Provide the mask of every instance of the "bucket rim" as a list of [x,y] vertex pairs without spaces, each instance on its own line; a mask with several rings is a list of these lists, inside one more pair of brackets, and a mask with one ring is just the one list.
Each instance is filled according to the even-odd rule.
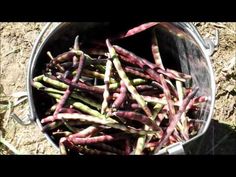
[[[204,126],[202,130],[195,136],[188,140],[184,142],[182,142],[183,147],[184,146],[194,141],[200,137],[205,134],[209,127],[214,112],[215,98],[216,91],[215,76],[209,54],[208,54],[207,50],[207,46],[204,40],[201,36],[197,29],[192,23],[188,22],[175,22],[171,23],[182,28],[186,30],[193,38],[198,45],[206,61],[207,67],[209,69],[210,83],[211,81],[210,87],[211,85],[211,102],[209,107],[210,109],[209,113]],[[31,77],[33,65],[41,51],[44,45],[46,45],[47,40],[55,33],[56,33],[59,28],[65,24],[67,24],[70,22],[48,22],[44,27],[38,37],[35,41],[34,44],[28,64],[27,75],[27,91],[29,104],[30,114],[31,119],[36,122],[39,127],[42,128],[42,125],[37,115],[33,114],[34,111],[35,113],[35,108],[32,107],[33,102],[31,97],[32,95],[32,87],[30,83],[32,76]],[[46,137],[53,145],[56,149],[59,149],[58,145],[54,143],[50,137],[47,133],[43,132],[43,133]],[[55,27],[46,35],[44,40],[42,41],[41,41],[43,37],[51,25],[55,25]],[[166,22],[160,22],[163,23],[168,23]]]

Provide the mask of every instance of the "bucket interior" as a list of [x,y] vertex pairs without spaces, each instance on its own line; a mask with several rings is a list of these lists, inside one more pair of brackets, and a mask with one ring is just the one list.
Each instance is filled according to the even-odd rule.
[[[177,23],[160,23],[156,29],[156,33],[161,56],[163,63],[166,68],[174,69],[192,76],[192,82],[188,81],[185,83],[187,87],[194,85],[200,87],[197,96],[203,95],[208,96],[209,100],[201,106],[200,110],[192,113],[198,118],[206,122],[210,118],[209,114],[211,107],[212,98],[211,98],[213,86],[209,65],[203,51],[193,36],[187,30]],[[63,23],[55,30],[52,33],[43,43],[37,55],[32,63],[28,78],[29,78],[28,82],[32,81],[32,78],[41,74],[50,60],[47,55],[47,51],[51,51],[52,55],[55,56],[69,50],[73,45],[75,36],[79,34],[81,49],[86,53],[90,48],[97,47],[104,47],[97,44],[103,42],[105,46],[105,39],[108,38],[112,39],[121,34],[125,31],[140,24],[141,23],[136,22],[125,24],[105,22],[101,23],[96,22],[81,22],[79,23]],[[153,62],[151,51],[151,33],[149,29],[135,36],[126,38],[121,41],[111,40],[112,44],[117,44],[135,53],[136,54]],[[49,96],[31,87],[29,91],[29,96],[33,104],[30,104],[33,116],[37,119],[44,117],[44,113],[52,106],[52,101]],[[203,123],[198,134],[200,135],[205,129],[207,124]]]

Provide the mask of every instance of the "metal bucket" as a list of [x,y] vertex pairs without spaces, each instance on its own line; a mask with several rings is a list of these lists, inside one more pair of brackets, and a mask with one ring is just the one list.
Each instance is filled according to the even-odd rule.
[[[164,65],[169,68],[192,75],[192,82],[187,82],[186,86],[194,84],[200,88],[198,94],[208,96],[208,100],[200,109],[197,114],[197,117],[204,122],[201,127],[197,135],[188,141],[181,143],[177,143],[161,150],[158,154],[183,154],[185,146],[191,143],[203,135],[207,130],[213,114],[214,103],[215,99],[215,81],[212,66],[209,57],[213,50],[214,46],[210,40],[204,40],[200,35],[192,23],[166,23],[162,22],[157,27],[157,34],[160,51]],[[27,80],[27,88],[31,119],[37,123],[40,128],[42,128],[40,121],[41,113],[46,111],[48,109],[46,101],[49,98],[44,95],[38,95],[38,91],[31,86],[31,81],[35,76],[40,75],[45,64],[48,60],[46,53],[47,51],[51,51],[55,55],[67,50],[73,45],[73,41],[76,35],[80,34],[80,41],[92,39],[101,40],[105,41],[107,37],[117,34],[123,30],[126,30],[137,25],[139,23],[121,24],[106,22],[102,23],[94,22],[80,22],[78,23],[48,23],[42,31],[34,45],[28,67]],[[58,145],[54,138],[45,133],[45,135],[50,142],[58,149]],[[55,26],[49,30],[51,25]],[[141,42],[145,43],[145,39]]]

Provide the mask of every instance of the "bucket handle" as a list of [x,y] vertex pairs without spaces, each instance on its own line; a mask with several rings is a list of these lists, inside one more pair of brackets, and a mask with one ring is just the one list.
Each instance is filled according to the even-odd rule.
[[[29,111],[27,114],[28,115],[23,118],[20,118],[14,111],[10,114],[10,118],[14,119],[16,122],[24,126],[30,125],[33,122],[31,118],[30,117]],[[28,96],[26,92],[22,92],[18,99],[17,100],[13,105],[13,107],[17,106],[18,105],[24,101],[28,98]]]
[[167,147],[160,150],[156,155],[186,155],[186,153],[183,145],[182,142],[178,142],[176,143],[175,143]]
[[207,52],[208,56],[212,56],[217,49],[219,44],[219,31],[216,29],[215,28],[215,33],[213,37],[209,38],[202,38],[199,32],[196,27],[195,27],[193,23],[183,23],[184,26],[188,28],[194,33],[195,33],[197,37],[203,45]]
[[33,121],[31,119],[29,114],[28,113],[26,117],[22,119],[18,117],[15,113],[12,113],[11,115],[11,119],[12,117],[16,122],[20,124],[20,125],[27,126],[31,124],[32,124]]

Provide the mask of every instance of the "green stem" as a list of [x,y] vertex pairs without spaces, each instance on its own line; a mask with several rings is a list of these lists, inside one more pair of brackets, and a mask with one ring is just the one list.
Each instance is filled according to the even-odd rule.
[[101,114],[105,114],[103,113],[106,112],[108,107],[108,99],[110,94],[109,91],[109,82],[111,74],[112,66],[112,62],[109,60],[107,60],[106,66],[106,70],[104,80],[105,86],[103,94],[103,101],[102,103]]
[[[90,77],[94,77],[100,79],[104,79],[105,75],[105,74],[100,73],[96,71],[92,71],[85,69],[84,69],[82,74]],[[110,78],[109,82],[112,83],[117,83],[117,82],[114,78]],[[74,72],[73,73],[74,75]]]
[[[86,105],[77,101],[76,101],[73,99],[69,99],[68,102],[70,104],[79,110],[83,111],[84,112],[99,118],[104,119],[105,119],[105,116],[101,114],[97,111],[92,109]],[[49,92],[48,94],[56,99],[61,99],[62,96],[58,94],[52,93]]]
[[65,84],[64,83],[50,78],[45,76],[43,76],[43,81],[53,86],[54,87],[58,88],[59,89],[66,90],[69,86]]
[[[73,91],[71,95],[72,98],[77,99],[78,99],[83,102],[93,107],[94,107],[99,110],[101,109],[101,105],[93,100],[86,97],[83,97],[79,95],[78,94],[77,92]],[[45,87],[44,85],[39,82],[33,82],[32,85],[33,86],[39,90],[41,90],[52,93],[63,94],[65,93],[65,91],[57,90],[57,89]]]
[[158,48],[158,43],[155,28],[152,32],[152,47],[151,45],[152,53],[153,57],[156,65],[162,69],[164,69],[164,68],[160,54],[159,47]]
[[[152,139],[153,135],[143,135],[145,136],[141,136],[138,138],[135,150],[135,155],[141,155],[145,147],[145,142],[149,142]],[[158,103],[154,106],[154,110],[153,114],[152,119],[154,122],[156,118],[158,113],[160,112],[163,107],[163,105]],[[149,126],[145,125],[144,128],[145,132],[146,131],[150,130]]]
[[[131,80],[131,83],[135,86],[146,83],[148,81],[140,78],[136,78],[136,79]],[[113,90],[118,88],[120,85],[120,83],[114,83],[109,85],[109,89]],[[98,85],[96,86],[93,87],[103,88],[104,90],[105,85]]]
[[[188,132],[187,117],[185,115],[186,113],[185,112],[181,115],[180,122],[177,123],[178,128],[179,128],[181,133],[185,140],[189,139],[188,138]],[[183,86],[181,81],[176,80],[176,85],[178,96],[180,106],[181,105],[182,105],[184,97],[184,93]]]
[[34,76],[33,81],[37,81],[38,82],[43,80],[44,75],[40,75],[35,77]]
[[110,40],[106,40],[107,45],[109,50],[109,52],[111,56],[112,59],[113,57],[113,63],[118,73],[118,74],[123,81],[126,86],[128,90],[131,94],[132,96],[138,103],[142,108],[149,118],[153,117],[152,116],[152,114],[145,101],[142,96],[140,96],[136,89],[132,84],[124,71],[121,65],[121,63],[119,59],[117,54],[116,54],[115,50],[111,45],[109,41]]

